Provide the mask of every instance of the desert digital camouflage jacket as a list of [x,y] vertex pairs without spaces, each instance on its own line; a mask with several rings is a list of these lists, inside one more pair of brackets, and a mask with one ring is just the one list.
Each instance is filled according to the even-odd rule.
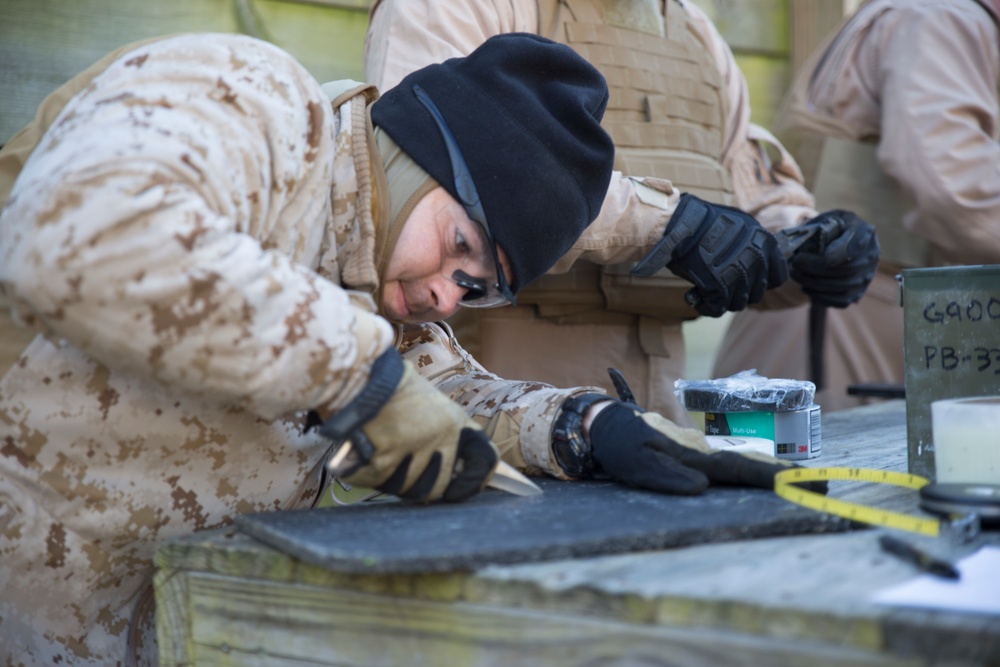
[[316,81],[287,54],[267,43],[236,35],[180,35],[120,50],[67,84],[44,103],[35,122],[0,152],[0,200],[10,193],[0,219],[0,367],[0,664],[123,665],[130,617],[153,572],[152,557],[157,546],[172,536],[228,525],[236,514],[308,506],[316,501],[330,442],[302,428],[307,409],[329,414],[347,403],[364,386],[371,361],[392,343],[493,433],[507,460],[525,470],[560,472],[549,459],[549,429],[558,407],[567,396],[587,389],[557,390],[544,385],[504,381],[487,373],[460,348],[445,327],[429,325],[398,329],[374,313],[376,212],[390,209],[374,205],[371,131],[367,108],[377,93],[365,86],[331,104]]

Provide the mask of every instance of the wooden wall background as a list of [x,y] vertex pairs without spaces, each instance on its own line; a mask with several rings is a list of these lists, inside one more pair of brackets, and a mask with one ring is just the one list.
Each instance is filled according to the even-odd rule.
[[4,142],[33,117],[35,108],[46,95],[82,69],[117,47],[142,38],[187,31],[239,32],[265,38],[293,54],[320,82],[343,78],[363,79],[362,50],[369,0],[0,0],[0,143]]
[[[243,32],[271,41],[295,55],[320,82],[340,78],[363,79],[362,47],[370,0],[0,0],[0,143],[5,141],[31,118],[37,105],[46,95],[83,68],[120,45],[146,37],[185,31]],[[712,18],[732,49],[749,82],[753,120],[769,128],[797,66],[858,0],[695,0]]]

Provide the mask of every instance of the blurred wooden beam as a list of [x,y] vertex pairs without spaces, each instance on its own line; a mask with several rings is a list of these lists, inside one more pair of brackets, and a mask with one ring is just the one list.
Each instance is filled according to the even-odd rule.
[[0,145],[31,119],[37,107],[46,95],[106,53],[122,45],[139,39],[180,32],[240,32],[268,40],[290,52],[321,82],[344,78],[363,80],[363,41],[371,0],[72,0],[0,0]]
[[840,23],[845,15],[859,3],[849,0],[788,0],[790,20],[790,50],[792,73],[793,77],[813,52]]

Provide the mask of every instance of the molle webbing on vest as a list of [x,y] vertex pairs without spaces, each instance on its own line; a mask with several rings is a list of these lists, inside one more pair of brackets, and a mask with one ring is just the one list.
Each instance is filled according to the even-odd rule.
[[[655,177],[668,180],[680,190],[719,203],[732,204],[734,197],[730,175],[720,162],[729,102],[724,84],[705,45],[695,36],[684,8],[675,0],[666,0],[665,37],[650,34],[647,26],[632,28],[608,24],[604,11],[607,0],[539,0],[539,23],[546,36],[569,45],[599,69],[608,81],[610,99],[602,124],[614,140],[616,148],[615,168],[626,175]],[[649,317],[678,323],[698,315],[683,299],[691,284],[665,270],[648,278],[632,276],[627,267],[601,267],[578,261],[567,274],[543,276],[518,293],[518,304],[533,305],[540,317],[562,323],[618,323],[623,316]]]
[[[733,188],[728,174],[720,163],[728,102],[722,80],[704,46],[693,34],[683,7],[672,0],[666,4],[666,37],[606,23],[601,3],[591,0],[561,0],[551,38],[567,44],[595,65],[606,76],[611,94],[603,124],[616,144],[616,168],[627,175],[650,176],[668,179],[680,189],[721,203],[731,203]],[[540,16],[544,18],[554,13],[540,2]]]

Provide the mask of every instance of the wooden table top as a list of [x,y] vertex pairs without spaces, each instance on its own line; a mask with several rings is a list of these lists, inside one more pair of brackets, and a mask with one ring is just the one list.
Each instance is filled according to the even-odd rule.
[[[170,542],[158,552],[157,598],[161,664],[314,664],[359,665],[525,665],[918,664],[1000,664],[1000,616],[887,606],[871,601],[872,593],[917,576],[914,567],[882,552],[877,541],[884,528],[841,533],[758,539],[611,556],[489,567],[473,572],[415,575],[362,575],[339,573],[296,560],[235,531],[213,531]],[[823,454],[803,465],[860,467],[906,472],[907,460],[905,402],[886,402],[822,416]],[[830,496],[919,515],[917,492],[883,485],[831,482]],[[969,553],[982,542],[1000,544],[1000,534],[993,529],[970,545],[913,536],[938,554],[953,557]]]

